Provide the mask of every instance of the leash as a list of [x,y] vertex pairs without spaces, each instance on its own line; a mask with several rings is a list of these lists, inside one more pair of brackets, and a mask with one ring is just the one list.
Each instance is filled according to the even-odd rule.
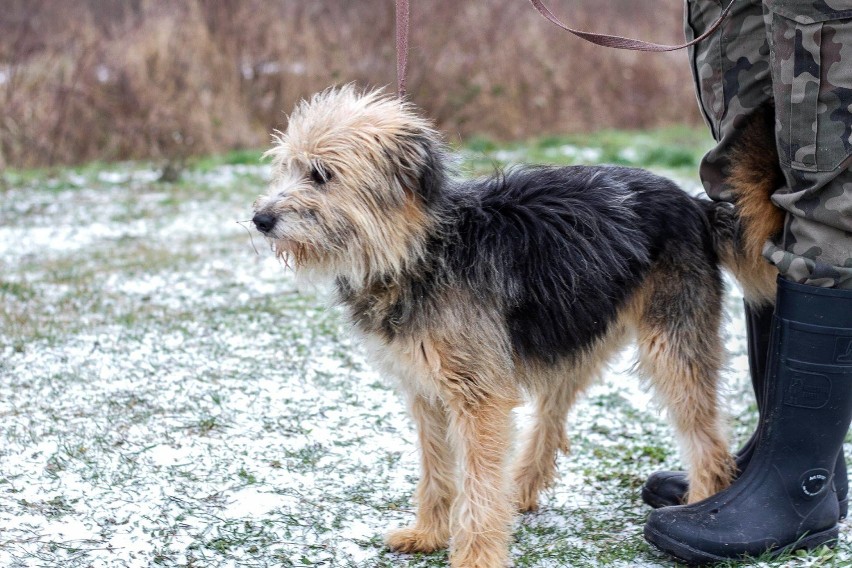
[[409,13],[409,0],[396,0],[396,41],[397,63],[397,83],[398,87],[397,92],[399,98],[404,98],[406,94],[406,75],[408,55]]
[[682,49],[696,44],[705,39],[716,31],[727,16],[736,0],[731,0],[722,12],[718,19],[703,33],[691,41],[680,45],[666,45],[618,36],[602,34],[573,29],[561,22],[541,0],[529,0],[535,9],[545,18],[558,27],[580,38],[597,45],[619,49],[652,52],[667,52]]

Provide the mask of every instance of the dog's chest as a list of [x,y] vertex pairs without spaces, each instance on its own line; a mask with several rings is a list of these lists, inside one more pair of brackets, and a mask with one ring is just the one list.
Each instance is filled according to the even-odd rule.
[[404,335],[409,335],[421,327],[422,313],[424,309],[426,293],[410,283],[389,285],[385,284],[375,284],[358,289],[355,289],[344,282],[338,281],[338,293],[341,301],[347,309],[349,318],[362,334],[379,336],[388,343]]
[[388,342],[379,335],[357,332],[365,349],[369,361],[383,376],[391,379],[406,392],[423,394],[431,398],[439,395],[439,386],[440,360],[428,340],[411,337],[399,338]]
[[384,375],[392,378],[408,392],[435,393],[434,379],[440,368],[438,357],[423,331],[422,313],[424,309],[423,296],[412,292],[411,287],[376,285],[356,290],[338,281],[338,292],[347,312],[348,319],[353,323],[355,332],[365,348],[371,364]]

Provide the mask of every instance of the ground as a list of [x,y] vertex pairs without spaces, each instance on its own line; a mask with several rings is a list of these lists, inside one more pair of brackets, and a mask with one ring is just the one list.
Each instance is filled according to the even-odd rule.
[[[194,162],[179,183],[158,183],[158,172],[144,164],[99,165],[48,172],[0,173],[0,436],[0,567],[242,566],[425,567],[446,565],[446,553],[410,556],[390,553],[381,546],[384,531],[413,521],[412,492],[419,472],[414,431],[394,388],[368,366],[336,309],[327,307],[323,290],[299,286],[258,236],[236,222],[250,219],[250,205],[269,173],[254,151]],[[543,500],[541,511],[517,518],[512,553],[516,567],[675,566],[641,539],[647,510],[638,496],[642,480],[655,469],[680,467],[674,440],[651,393],[642,390],[630,367],[632,351],[626,351],[570,415],[573,455],[559,459],[560,482]],[[461,147],[464,171],[476,173],[517,161],[572,163],[612,162],[646,166],[679,179],[687,191],[698,193],[694,166],[705,141],[690,130],[670,129],[646,134],[613,132],[580,138],[556,138],[506,145],[477,139]],[[734,439],[742,441],[755,424],[754,407],[749,393],[740,292],[729,284],[726,343],[730,355],[725,373]],[[839,548],[760,565],[771,566],[836,566],[852,564],[852,544],[845,523]]]

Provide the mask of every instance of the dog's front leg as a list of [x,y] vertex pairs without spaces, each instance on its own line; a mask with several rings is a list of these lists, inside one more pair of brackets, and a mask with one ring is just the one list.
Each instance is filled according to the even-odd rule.
[[386,544],[393,550],[410,553],[417,552],[430,552],[447,547],[450,534],[450,511],[456,492],[455,457],[448,436],[448,417],[446,409],[440,401],[428,399],[418,394],[411,397],[411,413],[417,425],[421,456],[421,477],[414,497],[418,507],[414,525],[390,532],[386,537]]
[[507,470],[507,461],[510,448],[512,425],[512,409],[517,403],[516,399],[485,393],[478,393],[476,400],[453,401],[450,405],[450,429],[459,457],[461,473],[458,496],[453,507],[453,536],[450,557],[453,568],[498,568],[506,565],[513,509]]

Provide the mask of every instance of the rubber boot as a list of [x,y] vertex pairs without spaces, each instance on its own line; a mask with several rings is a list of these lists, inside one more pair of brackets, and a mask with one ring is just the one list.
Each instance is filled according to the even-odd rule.
[[[734,456],[738,476],[744,471],[752,455],[755,443],[758,438],[760,419],[763,415],[763,389],[774,306],[767,306],[754,309],[744,302],[744,311],[746,322],[749,370],[753,389],[755,394],[759,417],[758,428],[738,452]],[[688,481],[686,471],[659,471],[650,475],[641,489],[641,497],[644,502],[654,508],[678,505],[683,503],[688,490]],[[846,518],[848,510],[848,483],[845,456],[841,449],[835,468],[835,482],[839,503],[839,519]]]
[[852,417],[852,290],[827,289],[796,284],[779,278],[778,292],[763,399],[764,410],[752,456],[742,475],[727,489],[699,503],[662,508],[651,512],[645,527],[645,537],[650,543],[687,564],[708,564],[747,556],[756,557],[768,551],[773,555],[802,548],[809,549],[837,541],[839,506],[834,483],[835,465]]

